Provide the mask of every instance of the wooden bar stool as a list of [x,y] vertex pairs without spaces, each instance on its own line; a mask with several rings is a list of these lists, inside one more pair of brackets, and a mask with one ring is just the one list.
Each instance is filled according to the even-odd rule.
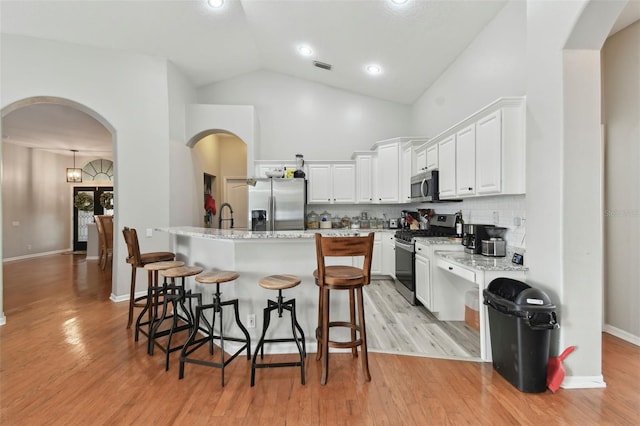
[[[200,302],[196,307],[195,324],[187,341],[181,351],[179,379],[184,378],[184,363],[192,363],[221,369],[221,382],[224,387],[224,367],[239,355],[245,348],[247,353],[247,360],[251,359],[250,335],[240,320],[238,305],[238,299],[221,301],[220,284],[233,281],[239,277],[238,272],[214,270],[199,275],[195,278],[197,282],[204,284],[216,284],[216,289],[212,303],[204,305]],[[224,336],[223,307],[232,305],[234,312],[236,326],[244,333],[244,338]],[[208,342],[210,355],[214,355],[214,342],[217,338],[220,342],[220,362],[214,362],[188,356]],[[225,340],[244,343],[230,358],[225,359],[224,344]],[[196,339],[196,335],[200,328],[200,321],[205,323],[207,331],[203,337]],[[215,328],[216,313],[220,318],[220,327],[219,334],[215,335]],[[205,316],[206,310],[213,310],[211,324]]]
[[[255,372],[256,368],[284,367],[301,366],[301,381],[304,386],[305,380],[304,362],[306,355],[306,350],[305,339],[303,331],[297,320],[295,299],[290,299],[284,303],[282,294],[282,290],[296,287],[301,281],[299,277],[292,275],[270,275],[259,280],[259,285],[265,289],[274,290],[278,290],[277,301],[267,300],[268,304],[264,309],[263,330],[252,360],[251,381],[251,386],[255,385]],[[295,342],[300,354],[300,362],[257,363],[258,351],[262,360],[264,357],[264,343]],[[282,317],[283,310],[289,311],[291,318],[292,338],[264,339],[270,323],[271,312],[277,310],[279,318]],[[296,331],[300,332],[300,336],[297,335]]]
[[[328,375],[329,347],[342,348],[352,348],[353,356],[357,357],[357,347],[361,348],[362,367],[365,380],[370,381],[371,377],[369,372],[364,309],[362,287],[370,283],[370,273],[373,248],[374,233],[370,233],[364,237],[324,237],[319,233],[315,234],[317,262],[317,268],[313,274],[319,287],[318,327],[316,331],[318,342],[317,360],[322,360],[322,368],[321,385],[326,384]],[[347,290],[349,295],[350,321],[330,321],[330,294],[331,290]],[[364,256],[362,269],[349,265],[339,265],[325,266],[325,257],[345,257]],[[329,333],[331,327],[345,327],[351,329],[351,341],[331,341]],[[357,299],[357,322],[356,319],[356,297]]]
[[[181,349],[182,345],[172,347],[171,342],[174,333],[185,330],[191,330],[194,325],[193,316],[191,306],[191,297],[201,298],[199,294],[193,295],[185,290],[185,278],[196,275],[202,272],[203,268],[195,266],[181,266],[179,267],[162,270],[160,273],[165,279],[163,286],[163,305],[162,313],[159,318],[152,318],[149,335],[149,355],[153,355],[154,347],[157,346],[165,353],[165,370],[169,370],[169,356],[171,352]],[[168,330],[159,331],[160,326],[167,319],[172,319],[172,324]],[[165,346],[155,339],[168,335],[168,339]],[[168,304],[172,304],[173,312],[171,316],[167,316]],[[166,278],[170,278],[174,284],[167,284]],[[189,308],[186,307],[185,302],[189,297]],[[178,319],[180,319],[186,324],[178,325]]]
[[[132,265],[129,305],[129,310],[127,328],[130,328],[133,321],[133,313],[134,307],[145,307],[146,301],[143,303],[147,295],[135,298],[136,278],[137,268],[142,268],[148,263],[174,260],[176,254],[169,252],[155,252],[141,253],[140,250],[136,229],[132,228],[124,227],[123,232],[124,238],[127,245],[128,255],[126,262]],[[148,270],[148,285],[151,286],[153,282],[152,276],[152,272]]]
[[[164,302],[160,300],[160,296],[163,296],[168,286],[166,277],[163,286],[159,281],[159,271],[184,266],[184,261],[164,261],[160,262],[149,263],[144,266],[144,269],[152,273],[152,283],[148,288],[148,292],[145,305],[137,318],[135,328],[134,341],[138,341],[140,332],[149,338],[152,321],[157,318],[157,314],[158,306]],[[148,311],[148,321],[142,321],[144,315]],[[142,329],[143,326],[148,326],[147,330]]]

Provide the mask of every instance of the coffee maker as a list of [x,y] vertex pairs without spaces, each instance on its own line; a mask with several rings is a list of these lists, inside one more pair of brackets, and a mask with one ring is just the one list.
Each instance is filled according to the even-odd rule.
[[465,245],[464,252],[471,254],[480,254],[482,250],[482,241],[490,239],[487,229],[491,228],[495,225],[473,224],[463,224],[463,230],[462,245]]

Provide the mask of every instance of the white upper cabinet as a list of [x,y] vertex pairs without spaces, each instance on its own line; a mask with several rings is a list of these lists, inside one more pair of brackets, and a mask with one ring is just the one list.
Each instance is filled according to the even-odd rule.
[[374,202],[374,193],[375,189],[374,184],[375,180],[374,163],[376,153],[372,151],[367,152],[355,152],[351,158],[355,160],[356,168],[356,202],[365,204]]
[[440,198],[451,198],[456,196],[456,140],[455,133],[438,142],[439,161],[439,194]]
[[308,177],[308,203],[323,204],[354,203],[356,199],[355,190],[355,164],[352,162],[345,162],[335,163],[307,163]]
[[378,203],[400,203],[400,198],[399,190],[400,186],[400,172],[399,168],[400,162],[400,142],[392,142],[382,144],[377,147],[378,166],[376,176],[376,197]]
[[498,110],[479,120],[476,125],[476,161],[477,165],[476,180],[476,194],[493,194],[500,193],[502,189],[501,185],[502,179],[502,148],[501,131],[502,127],[501,122],[501,110]]
[[412,168],[413,154],[413,147],[412,143],[407,143],[402,147],[400,167],[400,203],[407,203],[411,202],[410,185],[413,167]]
[[413,171],[412,169],[412,174],[418,174],[423,172],[428,169],[427,149],[427,144],[424,144],[416,148],[415,153],[415,167]]
[[472,124],[456,132],[456,194],[459,196],[475,194],[476,154],[476,137],[475,124]]
[[435,137],[429,147],[437,146],[437,152],[440,186],[440,199],[498,194],[524,194],[526,190],[525,171],[526,140],[525,127],[525,97],[500,99]]
[[438,144],[430,144],[426,149],[426,170],[431,170],[438,169]]

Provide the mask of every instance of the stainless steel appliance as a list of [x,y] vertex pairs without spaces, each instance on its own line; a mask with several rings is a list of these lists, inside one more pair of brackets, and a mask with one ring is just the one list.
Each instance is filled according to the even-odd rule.
[[480,254],[482,250],[482,241],[490,239],[487,229],[495,227],[493,225],[475,224],[463,224],[463,232],[462,243],[465,247],[464,251],[471,254]]
[[395,247],[396,267],[395,272],[396,278],[395,282],[397,291],[412,305],[416,305],[415,286],[415,237],[430,237],[455,236],[455,215],[444,214],[446,215],[435,215],[429,219],[430,226],[429,229],[404,229],[396,231],[395,236]]
[[411,179],[410,196],[412,202],[427,202],[439,200],[439,172],[436,170],[431,170],[415,175]]
[[506,242],[503,238],[508,228],[498,227],[491,227],[486,229],[489,236],[489,239],[482,240],[481,245],[481,254],[485,256],[494,257],[506,257]]
[[249,221],[252,225],[252,230],[264,230],[268,231],[287,230],[305,230],[306,202],[306,179],[294,178],[267,178],[265,179],[248,179],[248,201]]

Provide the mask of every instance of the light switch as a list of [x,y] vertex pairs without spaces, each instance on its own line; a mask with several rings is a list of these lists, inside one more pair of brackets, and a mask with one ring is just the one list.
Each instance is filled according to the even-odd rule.
[[20,222],[18,221],[12,221],[12,226],[20,226]]
[[146,231],[146,237],[152,237],[153,235],[153,229],[151,228],[147,228]]

